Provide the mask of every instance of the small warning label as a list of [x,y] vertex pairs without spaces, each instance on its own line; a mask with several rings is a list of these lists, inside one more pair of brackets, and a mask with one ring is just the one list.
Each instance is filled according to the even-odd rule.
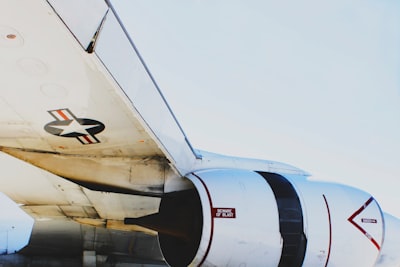
[[235,208],[212,208],[212,216],[215,218],[236,218],[236,212]]
[[363,223],[372,223],[376,224],[378,222],[377,219],[366,218],[362,218],[361,221]]

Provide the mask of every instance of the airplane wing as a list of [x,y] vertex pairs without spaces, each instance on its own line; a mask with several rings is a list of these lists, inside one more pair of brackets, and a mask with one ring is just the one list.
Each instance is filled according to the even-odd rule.
[[197,156],[190,144],[141,58],[115,13],[105,1],[83,1],[36,0],[19,2],[3,0],[0,15],[0,49],[2,78],[0,82],[0,141],[1,151],[28,162],[43,169],[92,189],[120,193],[133,193],[156,196],[170,190],[166,181],[178,179],[189,171]]
[[[386,238],[385,217],[375,199],[367,193],[351,187],[308,180],[305,171],[277,162],[228,157],[207,153],[200,154],[193,149],[110,3],[102,0],[0,0],[0,159],[3,171],[0,179],[2,210],[0,224],[0,253],[11,254],[22,248],[31,237],[29,246],[21,251],[22,255],[35,255],[42,250],[48,251],[47,263],[58,263],[64,250],[83,251],[82,266],[96,266],[96,262],[103,260],[104,266],[115,266],[116,262],[139,263],[168,264],[172,266],[304,266],[373,266],[381,256],[393,255],[393,244],[399,244],[398,238]],[[32,217],[22,216],[19,220],[20,207],[36,220],[31,236]],[[389,229],[398,229],[398,221],[393,219]],[[115,258],[101,257],[112,252]],[[17,245],[18,234],[25,236]],[[67,266],[79,264],[67,260]],[[399,256],[391,262],[400,262]],[[0,264],[7,260],[0,257]]]
[[[85,1],[33,0],[25,1],[1,0],[0,19],[0,142],[1,160],[6,177],[1,179],[2,191],[23,207],[36,221],[28,252],[36,245],[44,250],[54,251],[52,247],[40,240],[54,239],[48,228],[67,229],[65,236],[82,238],[84,244],[94,247],[102,247],[105,243],[95,229],[92,239],[87,237],[88,229],[79,231],[66,220],[73,219],[91,229],[103,226],[105,236],[112,240],[116,238],[123,242],[117,231],[130,231],[133,235],[124,235],[128,241],[140,244],[150,244],[154,252],[138,253],[144,249],[129,244],[122,250],[116,245],[109,250],[121,255],[128,255],[137,259],[147,258],[162,262],[157,243],[156,232],[139,226],[123,224],[126,217],[138,217],[158,212],[160,202],[160,196],[167,192],[183,189],[185,185],[181,177],[189,171],[199,155],[194,151],[156,84],[111,6],[105,1],[91,0]],[[16,157],[51,173],[44,172],[22,162],[18,162],[3,153]],[[65,243],[65,238],[59,238],[57,245]],[[47,219],[59,223],[46,225]]]

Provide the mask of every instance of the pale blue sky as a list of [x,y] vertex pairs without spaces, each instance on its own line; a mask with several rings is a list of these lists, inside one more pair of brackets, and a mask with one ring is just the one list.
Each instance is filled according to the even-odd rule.
[[230,0],[225,1],[205,0],[189,1],[177,0],[163,1],[113,0],[115,5],[131,34],[132,38],[194,147],[224,154],[281,161],[301,168],[313,174],[315,178],[339,182],[359,187],[373,194],[385,210],[400,217],[400,102],[400,2],[392,0],[332,1],[246,1]]

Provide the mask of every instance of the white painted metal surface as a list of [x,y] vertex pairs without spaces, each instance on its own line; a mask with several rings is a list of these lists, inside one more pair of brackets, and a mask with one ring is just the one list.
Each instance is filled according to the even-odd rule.
[[384,230],[384,219],[380,208],[376,201],[367,193],[358,189],[342,185],[330,183],[310,181],[298,176],[285,175],[296,187],[302,200],[302,204],[306,218],[305,225],[305,231],[308,242],[304,266],[374,266],[379,256],[383,244]]
[[[7,153],[64,177],[96,185],[104,185],[125,190],[140,191],[157,194],[163,193],[165,180],[179,177],[191,169],[196,157],[159,91],[139,59],[132,45],[112,12],[108,11],[108,16],[98,37],[98,50],[88,54],[69,30],[68,25],[81,42],[92,34],[93,29],[97,27],[92,26],[81,34],[75,28],[82,23],[82,14],[87,14],[90,25],[97,25],[104,12],[103,4],[93,10],[89,2],[79,6],[79,12],[74,12],[78,1],[54,1],[54,9],[42,0],[22,1],[3,1],[2,5],[8,8],[0,10],[0,31],[3,37],[0,46],[2,80],[0,82],[1,93],[0,98],[0,144]],[[83,120],[90,120],[86,127]],[[65,24],[58,16],[65,20]]]
[[203,157],[196,161],[194,167],[193,165],[193,170],[211,169],[216,168],[236,169],[258,171],[270,172],[272,173],[293,174],[306,177],[310,175],[310,174],[298,168],[285,163],[275,161],[267,160],[254,159],[226,156],[209,152],[203,151],[197,151]]
[[[158,211],[160,198],[102,192],[94,191],[86,189],[62,178],[42,170],[6,154],[0,153],[0,161],[2,165],[2,175],[0,175],[0,187],[2,192],[6,193],[14,201],[22,205],[23,210],[38,220],[48,220],[59,219],[64,220],[68,218],[78,220],[83,223],[111,228],[121,228],[123,224],[118,224],[109,221],[116,220],[122,221],[125,217],[136,217],[154,213]],[[131,229],[126,226],[126,230]]]
[[253,172],[238,170],[221,169],[197,172],[188,176],[195,186],[200,196],[203,210],[203,234],[197,254],[190,266],[278,266],[281,255],[282,244],[279,229],[279,220],[277,206],[273,192],[263,177]]

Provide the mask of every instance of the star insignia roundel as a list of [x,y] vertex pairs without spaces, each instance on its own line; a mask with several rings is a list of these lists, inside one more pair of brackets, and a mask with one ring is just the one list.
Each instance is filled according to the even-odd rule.
[[100,143],[100,141],[95,135],[103,131],[105,128],[104,124],[98,121],[92,119],[82,118],[78,118],[68,109],[60,109],[48,111],[49,113],[56,120],[46,124],[44,127],[45,131],[53,135],[69,138],[76,138],[80,143],[85,145],[90,144]]

